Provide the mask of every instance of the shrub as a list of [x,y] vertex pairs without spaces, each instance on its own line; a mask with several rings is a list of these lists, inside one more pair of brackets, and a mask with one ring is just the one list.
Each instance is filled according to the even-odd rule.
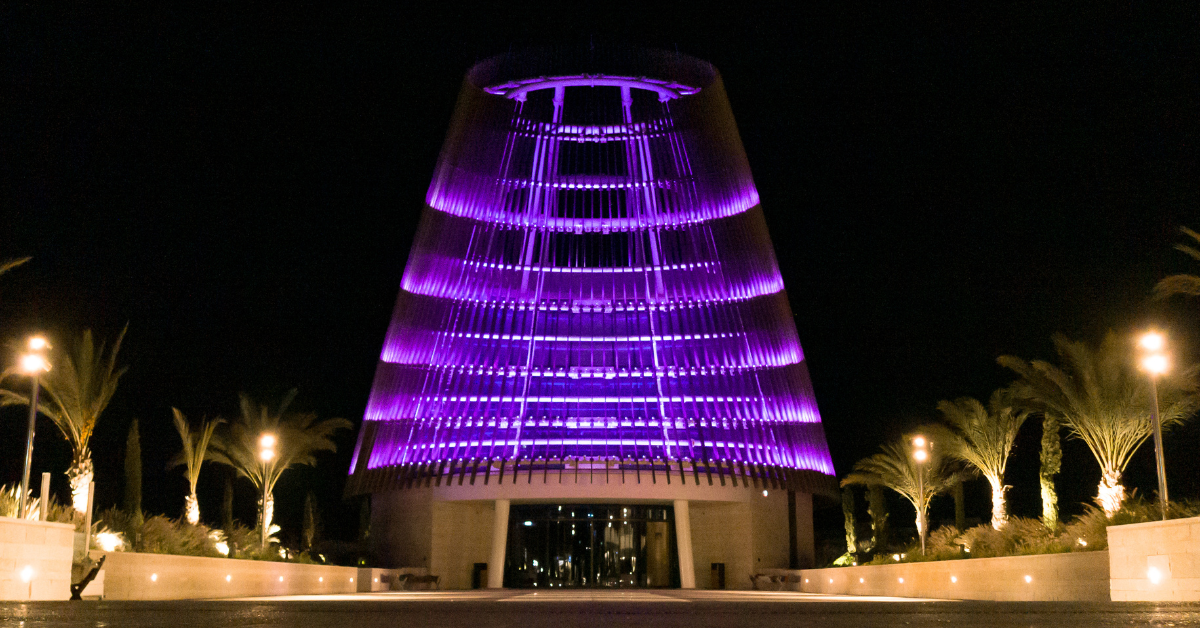
[[[928,538],[925,556],[920,555],[919,546],[914,545],[904,550],[902,562],[916,562],[965,558],[980,558],[1106,550],[1107,546],[1107,526],[1157,521],[1161,516],[1157,504],[1131,495],[1110,520],[1099,507],[1087,505],[1084,512],[1054,533],[1036,519],[1010,517],[1008,524],[1002,530],[996,530],[987,524],[974,527],[961,533],[953,526],[944,526],[932,532]],[[1178,518],[1200,516],[1200,501],[1171,502],[1167,518]],[[897,562],[891,554],[878,556],[868,564],[887,564]]]
[[[19,512],[20,486],[16,484],[0,486],[0,516],[16,518]],[[49,502],[48,520],[52,522],[67,523],[75,523],[77,530],[82,530],[82,521],[75,521],[73,508],[62,505],[51,495]],[[37,519],[40,515],[40,497],[34,496],[31,490],[27,503],[27,519]]]
[[958,540],[965,548],[970,557],[978,558],[1064,552],[1071,549],[1037,519],[1010,517],[1007,525],[1000,530],[996,530],[990,525],[980,525],[966,531]]
[[141,528],[141,533],[134,545],[135,551],[150,553],[196,556],[220,557],[209,529],[202,525],[192,525],[184,521],[169,519],[165,516],[157,515],[146,519]]

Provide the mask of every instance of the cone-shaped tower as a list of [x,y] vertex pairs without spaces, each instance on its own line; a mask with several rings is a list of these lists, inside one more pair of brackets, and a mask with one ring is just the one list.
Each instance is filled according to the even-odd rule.
[[[833,471],[801,347],[744,152],[720,77],[710,64],[682,55],[642,50],[610,49],[575,53],[541,51],[509,55],[478,64],[467,76],[427,199],[381,356],[351,469],[350,491],[393,495],[425,489],[434,503],[498,498],[543,503],[673,502],[677,499],[724,501],[728,488],[814,493],[830,487]],[[387,525],[392,507],[376,505],[378,524]],[[697,492],[716,486],[709,498]]]

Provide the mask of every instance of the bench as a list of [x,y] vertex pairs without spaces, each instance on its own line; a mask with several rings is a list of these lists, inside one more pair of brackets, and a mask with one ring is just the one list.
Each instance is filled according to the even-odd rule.
[[753,590],[758,590],[777,591],[784,590],[787,584],[793,584],[797,579],[797,577],[789,575],[761,574],[750,574],[749,576]]
[[398,574],[394,582],[394,590],[440,590],[440,576],[432,575],[402,574]]

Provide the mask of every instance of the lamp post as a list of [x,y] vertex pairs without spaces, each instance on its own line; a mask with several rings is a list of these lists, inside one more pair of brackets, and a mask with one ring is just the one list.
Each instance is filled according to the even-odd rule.
[[918,435],[912,439],[913,451],[913,457],[917,464],[918,496],[917,505],[918,527],[922,556],[925,552],[927,528],[925,510],[924,463],[930,458],[928,449],[933,446],[925,437]]
[[269,487],[268,467],[275,458],[275,452],[276,436],[270,433],[261,433],[259,440],[259,457],[263,465],[262,488],[261,540],[261,544],[264,551],[267,546],[268,533],[267,526],[267,502]]
[[28,348],[30,352],[22,356],[20,364],[21,369],[31,377],[31,386],[30,405],[25,456],[18,512],[18,518],[23,519],[27,516],[29,483],[30,479],[33,445],[35,433],[36,416],[39,394],[40,373],[48,371],[50,366],[43,353],[51,347],[45,338],[41,336],[33,336],[28,341]]
[[1168,496],[1162,438],[1161,422],[1159,414],[1157,390],[1157,378],[1168,370],[1170,366],[1168,356],[1162,351],[1165,347],[1165,338],[1161,333],[1150,331],[1139,338],[1139,346],[1144,352],[1140,365],[1149,375],[1152,401],[1151,410],[1157,476],[1159,489],[1158,494],[1162,520],[1167,520]]

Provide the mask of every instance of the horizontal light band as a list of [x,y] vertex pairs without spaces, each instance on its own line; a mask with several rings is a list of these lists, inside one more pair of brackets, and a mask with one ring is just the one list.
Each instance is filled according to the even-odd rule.
[[475,366],[467,366],[459,364],[428,364],[432,368],[447,372],[467,375],[501,377],[561,377],[574,379],[587,378],[611,379],[616,378],[672,378],[695,377],[714,377],[752,373],[758,371],[779,368],[799,363],[798,360],[791,362],[743,364],[742,365],[722,367],[712,366],[698,368],[660,369],[632,369],[609,367],[572,367],[568,369],[547,368],[543,369],[508,368]]
[[729,338],[741,338],[746,335],[742,333],[691,334],[624,336],[561,336],[475,333],[457,332],[446,332],[439,335],[451,338],[465,338],[506,341],[535,342],[648,342],[702,340],[711,340]]
[[581,74],[547,77],[543,76],[535,78],[516,80],[483,88],[488,93],[524,102],[528,93],[534,91],[572,87],[617,87],[657,92],[659,100],[663,102],[698,93],[701,88],[685,85],[677,82],[644,77],[632,77],[598,74]]
[[[776,295],[783,291],[781,283],[778,289],[773,291],[746,295],[733,295],[726,297],[667,298],[621,299],[571,299],[543,298],[517,299],[487,299],[426,294],[405,289],[411,293],[432,298],[479,305],[501,309],[522,311],[531,310],[558,312],[589,313],[598,311],[635,312],[645,312],[654,311],[667,312],[685,309],[703,308],[707,306],[735,304],[758,298]],[[577,305],[581,301],[590,302],[584,306]]]
[[682,264],[673,264],[654,266],[635,266],[623,267],[619,266],[603,267],[590,267],[568,266],[559,267],[549,266],[525,266],[473,261],[465,262],[466,267],[483,268],[510,271],[529,272],[568,273],[593,273],[606,274],[629,273],[646,273],[660,271],[691,270],[700,269],[706,270],[719,267],[719,264],[705,262]]

